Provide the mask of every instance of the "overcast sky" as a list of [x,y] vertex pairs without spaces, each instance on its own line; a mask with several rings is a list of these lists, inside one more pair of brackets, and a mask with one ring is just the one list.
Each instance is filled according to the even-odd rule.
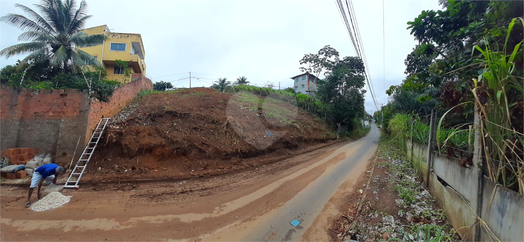
[[[138,33],[142,35],[146,53],[147,75],[153,82],[162,81],[169,81],[178,87],[188,87],[189,79],[178,81],[192,73],[192,86],[209,86],[220,76],[232,81],[241,76],[245,76],[253,85],[262,86],[269,81],[278,87],[279,81],[282,89],[293,85],[292,76],[300,74],[298,61],[307,53],[315,53],[325,45],[330,45],[340,52],[341,57],[356,55],[341,18],[335,1],[327,0],[235,0],[213,0],[209,1],[199,0],[184,1],[178,0],[87,0],[89,14],[94,16],[87,22],[86,28],[106,24],[113,32]],[[385,0],[385,53],[383,49],[383,20],[381,0],[354,0],[353,2],[378,104],[387,102],[385,91],[391,85],[399,84],[404,78],[404,60],[416,43],[406,28],[407,22],[413,20],[422,10],[439,9],[438,0]],[[17,43],[17,37],[22,33],[19,29],[2,22],[0,26],[0,49]],[[30,7],[39,0],[0,0],[0,15],[4,16],[8,13],[23,13],[20,9],[13,7],[16,2]],[[0,67],[13,63],[24,56],[16,56],[8,59],[0,56]],[[371,114],[376,110],[368,92],[366,96],[366,110]],[[385,75],[383,62],[385,56]]]

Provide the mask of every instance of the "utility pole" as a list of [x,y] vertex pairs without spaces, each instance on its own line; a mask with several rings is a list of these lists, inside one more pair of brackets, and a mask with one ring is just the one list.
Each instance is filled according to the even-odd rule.
[[189,72],[189,88],[191,88],[191,72]]

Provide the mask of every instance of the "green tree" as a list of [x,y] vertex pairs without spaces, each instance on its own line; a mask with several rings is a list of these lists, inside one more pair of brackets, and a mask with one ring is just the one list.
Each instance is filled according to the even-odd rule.
[[[523,14],[523,1],[468,1],[440,0],[442,10],[422,11],[420,15],[412,21],[408,22],[408,27],[418,44],[406,58],[404,62],[406,66],[405,74],[407,75],[400,85],[391,87],[386,93],[393,97],[392,105],[396,111],[408,113],[413,112],[423,115],[428,113],[430,109],[435,108],[442,109],[442,111],[472,99],[471,93],[467,91],[473,84],[472,79],[478,76],[482,64],[478,61],[481,57],[481,52],[472,48],[476,45],[483,47],[490,42],[494,49],[502,49],[507,31],[506,25],[514,18]],[[456,120],[449,123],[471,118],[473,111],[472,107],[460,107],[452,111],[457,113],[448,116]],[[516,23],[514,32],[509,36],[508,47],[512,50],[514,46],[522,40],[522,25]],[[515,56],[517,73],[522,74],[522,51]]]
[[18,54],[30,54],[22,60],[22,63],[46,63],[52,66],[58,67],[65,73],[71,73],[77,68],[88,65],[100,66],[99,62],[89,54],[79,49],[81,47],[102,44],[105,38],[103,34],[95,35],[88,35],[82,31],[86,22],[91,16],[86,14],[87,6],[86,1],[81,1],[77,8],[76,0],[42,0],[40,4],[34,4],[40,10],[40,14],[30,8],[20,4],[14,4],[30,17],[18,14],[9,14],[0,18],[0,20],[26,31],[19,36],[18,40],[28,42],[17,44],[6,48],[0,51],[0,55],[8,57]]
[[[327,45],[319,50],[317,54],[305,54],[303,58],[299,61],[300,65],[304,65],[299,68],[302,72],[313,73],[317,78],[324,72],[328,72],[333,69],[334,65],[339,62],[339,52],[331,46]],[[325,73],[326,76],[329,73]]]
[[219,78],[218,81],[214,81],[216,82],[212,85],[212,89],[213,88],[221,92],[224,92],[231,84],[231,82],[226,80],[228,79],[226,78]]
[[250,83],[245,76],[240,76],[242,77],[238,77],[236,82],[234,83],[237,85],[246,85]]
[[365,113],[364,102],[364,98],[365,90],[363,90],[365,83],[365,79],[364,75],[365,69],[364,65],[361,59],[357,57],[345,57],[332,65],[332,69],[329,70],[329,74],[325,79],[318,82],[318,88],[316,95],[322,102],[327,107],[326,112],[332,117],[331,121],[335,124],[344,125],[348,125],[350,130],[356,127],[350,127],[354,124],[353,119],[363,117]]
[[155,82],[153,85],[153,90],[158,91],[164,91],[169,88],[173,88],[173,85],[169,82],[159,81],[161,82]]

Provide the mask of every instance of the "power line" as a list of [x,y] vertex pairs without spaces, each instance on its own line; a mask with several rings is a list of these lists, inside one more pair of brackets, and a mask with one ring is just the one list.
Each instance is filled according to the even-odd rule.
[[[353,1],[349,0],[349,8],[348,8],[351,12],[350,18],[354,23],[356,27],[355,31],[357,38],[357,43],[359,43],[359,48],[361,48],[361,57],[363,60],[365,67],[367,78],[367,79],[369,83],[370,92],[375,103],[376,105],[376,97],[373,83],[372,82],[371,76],[369,72],[369,68],[367,60],[367,57],[365,53],[365,49],[361,37],[359,30],[358,22],[356,16],[353,6],[352,2]],[[348,0],[346,0],[346,5],[348,5]]]
[[[346,10],[341,0],[336,0],[337,6],[339,10],[349,36],[353,44],[354,49],[357,55],[363,62],[365,70],[364,73],[367,85],[374,104],[378,111],[378,107],[375,94],[375,93],[371,79],[371,76],[369,72],[369,67],[367,63],[367,59],[365,54],[365,50],[363,44],[360,34],[358,24],[352,2],[351,0],[345,0]],[[345,13],[347,8],[347,14]],[[349,20],[347,19],[349,14]]]
[[[386,66],[385,50],[386,46],[385,45],[385,0],[382,0],[383,20],[383,27],[382,25],[383,31],[383,89],[386,90],[386,86],[385,75],[386,69],[385,64]],[[385,95],[384,97],[384,103],[386,103],[386,101],[387,97]]]
[[160,78],[170,76],[174,76],[188,73],[186,72],[182,72],[184,73],[179,73],[166,75],[162,76],[158,76],[150,78],[151,79],[156,78]]

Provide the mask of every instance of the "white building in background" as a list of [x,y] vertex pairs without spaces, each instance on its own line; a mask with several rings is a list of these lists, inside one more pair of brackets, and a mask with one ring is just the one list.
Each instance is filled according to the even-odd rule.
[[300,93],[308,95],[314,95],[314,94],[317,90],[317,82],[318,78],[317,78],[313,75],[308,73],[304,73],[299,75],[292,77],[294,84],[293,86],[296,93]]

